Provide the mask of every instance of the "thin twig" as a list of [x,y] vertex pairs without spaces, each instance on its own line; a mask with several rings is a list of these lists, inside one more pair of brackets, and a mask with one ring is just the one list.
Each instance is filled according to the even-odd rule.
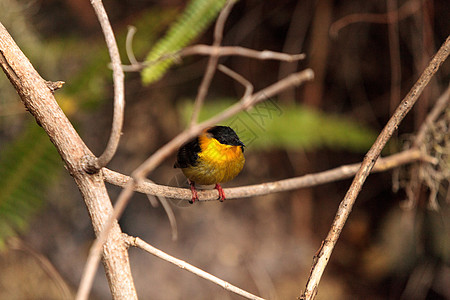
[[132,65],[137,64],[138,64],[138,62],[134,54],[132,43],[134,36],[137,30],[136,31],[136,27],[132,26],[128,26],[128,31],[126,37],[126,50],[127,56],[129,60]]
[[245,99],[249,98],[253,92],[254,88],[252,84],[246,79],[244,77],[225,66],[223,65],[218,65],[218,69],[222,72],[235,80],[241,84],[245,87],[245,90],[244,94],[242,98]]
[[436,120],[443,111],[449,106],[450,98],[450,83],[447,88],[443,94],[439,97],[434,106],[421,126],[414,140],[413,147],[419,147],[424,141],[425,137],[431,126]]
[[[315,186],[349,178],[355,175],[362,163],[345,165],[325,171],[282,180],[254,185],[223,189],[227,196],[227,200],[259,196],[280,192]],[[180,200],[191,200],[192,196],[190,189],[162,185],[156,184],[148,180],[141,180],[135,187],[135,191],[156,196],[163,196],[169,198]],[[400,166],[418,161],[430,161],[419,149],[410,149],[378,160],[372,171],[373,173],[386,171]],[[116,186],[125,187],[133,178],[103,167],[102,171],[105,181]],[[199,201],[215,201],[219,198],[216,190],[198,190]]]
[[[178,52],[164,55],[155,61],[149,63],[151,64],[155,64],[161,61],[172,58],[182,58],[195,55],[207,55],[205,56],[215,55],[219,57],[226,56],[239,56],[261,60],[276,60],[288,62],[293,62],[304,59],[306,55],[302,53],[298,54],[289,54],[267,50],[259,51],[238,46],[218,46],[199,44],[194,46],[186,47]],[[126,72],[135,72],[140,71],[150,64],[148,63],[136,63],[138,64],[126,65],[122,65],[123,70]]]
[[298,54],[289,54],[267,50],[259,51],[238,46],[226,46],[218,47],[206,45],[198,44],[184,49],[179,53],[180,57],[195,55],[211,55],[211,53],[215,53],[219,56],[239,56],[261,60],[277,60],[281,61],[292,62],[304,59],[306,55],[302,53]]
[[88,284],[91,285],[100,259],[101,250],[109,233],[111,227],[115,220],[121,215],[133,193],[134,188],[142,182],[146,176],[166,158],[185,142],[197,135],[204,129],[220,122],[238,113],[243,110],[250,108],[258,103],[275,95],[288,88],[299,85],[314,78],[314,74],[311,69],[307,69],[301,72],[295,73],[252,95],[246,99],[242,98],[240,101],[214,117],[206,121],[191,127],[178,135],[158,150],[138,167],[132,174],[133,180],[128,181],[115,203],[114,210],[105,224],[101,233],[97,237],[90,249],[84,272],[82,276],[91,282]]
[[[175,215],[172,208],[168,202],[167,198],[164,196],[157,196],[162,206],[165,211],[168,218],[171,229],[172,236],[172,240],[175,241],[178,239],[178,231],[176,219]],[[154,196],[150,194],[146,194],[150,202],[153,197]]]
[[366,155],[359,170],[356,175],[347,193],[341,203],[326,239],[324,241],[317,259],[318,260],[314,260],[310,276],[307,283],[305,291],[300,299],[314,299],[317,292],[318,285],[342,230],[355,202],[356,198],[360,191],[366,179],[384,147],[405,116],[411,109],[425,87],[444,61],[446,60],[450,52],[450,36],[449,36],[429,64],[412,88],[402,101]]
[[176,258],[152,246],[145,242],[141,239],[137,237],[126,236],[126,240],[127,240],[130,246],[136,247],[141,249],[155,256],[173,264],[184,270],[188,271],[194,274],[218,285],[227,290],[236,294],[244,297],[248,299],[260,300],[264,300],[263,298],[259,297],[237,287],[194,266],[182,260]]
[[120,56],[114,34],[106,12],[101,0],[90,0],[101,26],[105,39],[111,60],[111,64],[113,72],[114,92],[114,106],[113,119],[110,136],[106,147],[103,153],[95,160],[94,160],[92,165],[87,166],[89,172],[95,172],[108,164],[113,157],[117,149],[122,131],[125,101],[124,98],[124,73],[121,66]]
[[[210,85],[216,69],[219,57],[215,52],[212,52],[209,58],[207,66],[201,83],[198,89],[197,96],[194,103],[194,107],[192,113],[190,127],[197,123],[200,111],[205,99]],[[220,46],[223,36],[223,31],[226,20],[227,19],[232,8],[236,2],[236,0],[228,0],[223,8],[220,13],[217,20],[214,32],[214,39],[213,46],[216,47]]]
[[[345,27],[354,23],[360,22],[375,23],[386,24],[390,22],[398,22],[412,15],[418,11],[421,7],[424,1],[425,0],[410,0],[402,5],[398,10],[394,11],[390,11],[387,13],[380,14],[370,13],[361,13],[351,14],[344,17],[338,20],[331,24],[329,32],[330,36],[334,38],[338,35],[339,31]],[[389,16],[394,14],[394,17]]]
[[36,260],[43,270],[55,284],[58,288],[60,292],[61,299],[69,300],[73,298],[72,294],[68,285],[58,271],[46,256],[36,251],[19,238],[10,238],[7,242],[10,249],[22,251],[31,256]]

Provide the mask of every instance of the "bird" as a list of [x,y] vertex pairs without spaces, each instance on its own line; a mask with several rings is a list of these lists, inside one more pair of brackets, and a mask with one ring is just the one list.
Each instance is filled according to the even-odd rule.
[[207,185],[215,184],[215,189],[217,189],[219,194],[218,200],[223,201],[226,197],[220,183],[229,181],[236,177],[242,170],[245,162],[244,151],[245,146],[233,129],[227,126],[215,126],[203,130],[200,135],[187,142],[180,147],[177,153],[176,160],[173,168],[180,168],[183,173],[188,180],[191,188],[192,198],[189,202],[191,204],[198,200],[198,195],[194,184]]

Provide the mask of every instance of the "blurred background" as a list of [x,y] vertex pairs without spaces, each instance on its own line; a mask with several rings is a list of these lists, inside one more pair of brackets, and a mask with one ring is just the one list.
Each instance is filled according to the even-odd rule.
[[[345,164],[360,162],[393,111],[450,32],[450,2],[445,0],[330,1],[268,1],[242,0],[235,5],[226,23],[222,45],[293,53],[306,53],[306,59],[297,63],[262,61],[240,57],[223,57],[220,61],[252,82],[257,91],[296,71],[312,67],[316,80],[296,89],[291,89],[223,123],[236,129],[246,145],[246,164],[242,173],[225,187],[262,183],[326,170]],[[123,231],[141,238],[154,246],[244,289],[269,299],[296,299],[305,287],[314,255],[328,232],[338,206],[350,184],[350,179],[316,187],[246,199],[172,205],[178,226],[178,240],[173,241],[169,222],[163,207],[152,207],[145,195],[135,194],[120,221]],[[450,299],[450,214],[448,132],[450,113],[448,109],[427,139],[427,146],[442,162],[435,169],[414,165],[369,176],[349,218],[319,287],[318,299]],[[76,186],[47,136],[25,109],[5,75],[0,75],[0,287],[0,299],[60,299],[75,292],[94,236],[88,214]],[[100,27],[88,0],[0,0],[0,20],[45,80],[67,82],[55,97],[90,149],[99,156],[109,137],[112,113],[112,80],[108,54]],[[126,108],[123,134],[117,154],[108,168],[128,175],[151,154],[185,128],[207,61],[206,57],[191,56],[152,79],[135,72],[126,74]],[[125,50],[127,25],[138,28],[132,44],[137,60],[144,61],[156,44],[164,42],[166,32],[182,15],[187,3],[183,1],[109,0],[104,3],[116,35],[124,63],[129,63]],[[137,249],[130,249],[132,270],[140,299],[240,299],[221,288]],[[409,146],[415,133],[450,80],[450,64],[447,60],[430,83],[385,150],[384,155],[397,152]],[[200,119],[208,118],[241,97],[243,88],[225,75],[216,73]],[[149,175],[150,179],[163,185],[180,185],[180,171],[173,168],[175,154]],[[200,24],[179,25],[189,32],[197,30],[190,43],[212,44],[215,13]],[[111,299],[103,268],[100,266],[91,295],[92,299]],[[121,189],[108,185],[113,202]]]

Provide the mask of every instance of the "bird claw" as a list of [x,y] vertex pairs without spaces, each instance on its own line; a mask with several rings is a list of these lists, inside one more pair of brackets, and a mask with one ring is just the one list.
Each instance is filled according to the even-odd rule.
[[[191,180],[190,184],[192,195],[192,199],[188,201],[191,205],[192,204],[196,201],[199,201],[198,195],[197,191],[195,187],[195,182],[192,182]],[[215,187],[216,190],[217,188],[219,195],[218,199],[221,203],[222,202],[226,199],[224,191],[220,184],[216,184]]]
[[193,204],[196,200],[199,201],[199,200],[196,188],[195,189],[195,184],[194,182],[190,182],[191,189],[192,195],[192,199],[190,200],[189,201],[190,204]]
[[216,184],[215,187],[216,190],[217,188],[219,195],[218,200],[221,202],[223,202],[226,198],[223,190],[221,186],[219,185],[221,184]]

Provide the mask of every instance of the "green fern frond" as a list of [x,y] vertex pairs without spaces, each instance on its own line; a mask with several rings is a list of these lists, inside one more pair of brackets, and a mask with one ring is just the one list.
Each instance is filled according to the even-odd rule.
[[[363,152],[370,148],[376,137],[376,132],[367,127],[352,121],[347,117],[324,113],[301,105],[291,106],[283,106],[278,104],[272,99],[268,99],[246,112],[243,112],[221,123],[233,128],[238,134],[246,146],[255,149],[294,149],[313,150],[325,147],[358,152]],[[232,101],[222,100],[220,101],[213,101],[205,104],[200,114],[200,120],[205,120],[219,113],[231,105]],[[180,104],[179,111],[186,123],[192,111],[192,101]]]
[[143,83],[148,84],[161,78],[167,70],[174,62],[174,58],[170,58],[154,63],[158,59],[163,55],[174,53],[187,45],[207,28],[211,22],[215,19],[217,15],[226,2],[225,0],[191,0],[183,13],[177,21],[171,27],[168,32],[153,48],[147,56],[146,61],[149,65],[142,72]]
[[44,201],[46,189],[49,185],[57,176],[61,169],[61,160],[53,145],[52,145],[44,131],[33,122],[17,140],[6,147],[0,154],[0,202],[0,249],[4,244],[6,238],[18,234],[27,228],[30,216],[38,210]]

